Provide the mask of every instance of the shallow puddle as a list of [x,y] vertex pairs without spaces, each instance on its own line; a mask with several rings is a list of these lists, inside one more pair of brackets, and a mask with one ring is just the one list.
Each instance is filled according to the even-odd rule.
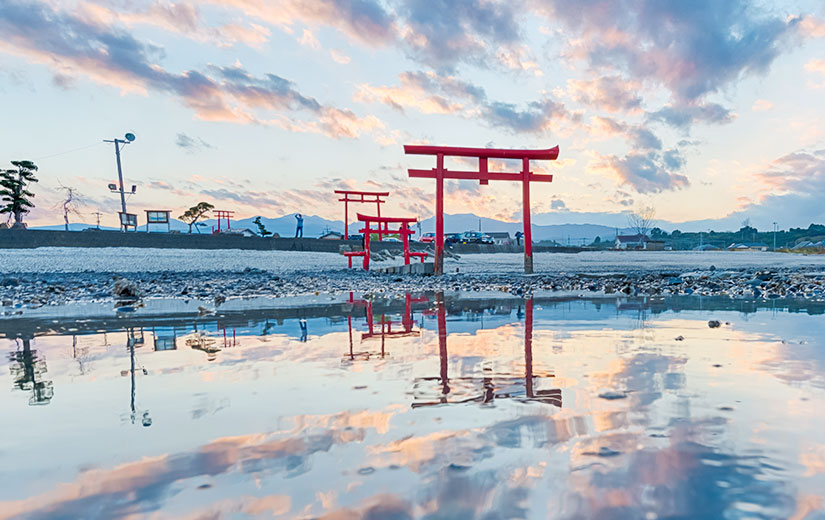
[[79,518],[147,516],[162,518],[666,518],[821,518],[825,513],[825,303],[688,298],[574,300],[454,299],[432,294],[415,294],[392,300],[361,300],[291,309],[248,309],[214,315],[143,315],[141,311],[78,319],[21,316],[0,318],[0,345],[8,367],[0,373],[0,518]]

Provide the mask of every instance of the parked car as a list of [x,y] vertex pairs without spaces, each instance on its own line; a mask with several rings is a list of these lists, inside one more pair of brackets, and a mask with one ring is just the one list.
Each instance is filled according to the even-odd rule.
[[351,234],[348,236],[348,240],[356,240],[363,241],[364,237],[364,235],[362,234]]
[[460,243],[460,238],[461,234],[459,233],[449,233],[445,234],[445,244],[455,244]]
[[494,242],[492,238],[488,235],[479,232],[473,231],[466,231],[460,235],[460,243],[467,244],[493,244]]
[[435,233],[425,233],[420,237],[420,242],[425,243],[434,243],[435,241]]

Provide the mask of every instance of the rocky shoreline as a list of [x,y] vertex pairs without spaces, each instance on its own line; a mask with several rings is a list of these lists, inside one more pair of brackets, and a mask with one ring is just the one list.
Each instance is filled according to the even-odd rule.
[[463,293],[497,291],[518,296],[528,296],[536,292],[554,292],[586,296],[604,295],[633,296],[690,295],[759,298],[802,298],[820,300],[825,298],[825,271],[815,268],[751,269],[721,270],[711,266],[708,270],[681,272],[638,270],[621,273],[558,273],[527,276],[518,274],[469,274],[453,273],[438,277],[418,275],[383,275],[354,270],[281,276],[269,271],[249,268],[239,272],[217,271],[193,273],[179,272],[131,273],[124,277],[113,273],[95,273],[7,274],[0,276],[0,305],[6,309],[23,306],[34,307],[82,302],[99,302],[158,297],[221,302],[228,298],[249,297],[280,297],[325,294],[336,295],[351,291],[363,294],[386,294],[429,291],[459,291]]

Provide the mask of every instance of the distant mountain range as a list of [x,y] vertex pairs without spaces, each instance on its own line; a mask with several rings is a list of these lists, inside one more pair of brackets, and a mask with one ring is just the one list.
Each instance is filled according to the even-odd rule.
[[[617,228],[602,225],[588,224],[556,224],[554,225],[533,225],[533,236],[535,241],[552,240],[565,244],[579,245],[592,242],[597,236],[604,240],[611,240],[616,236]],[[445,217],[445,232],[452,233],[481,230],[485,232],[509,232],[512,236],[517,231],[522,230],[522,224],[502,221],[469,214],[447,215]],[[339,220],[329,220],[313,215],[304,215],[304,237],[317,237],[329,231],[343,232],[343,222]],[[277,233],[282,237],[291,237],[295,235],[296,221],[293,213],[276,218],[261,217],[261,221],[268,231]],[[231,221],[232,230],[249,229],[257,233],[258,229],[253,222],[255,217]],[[421,221],[420,233],[435,232],[435,218],[429,218]],[[209,219],[204,221],[200,227],[200,233],[211,233],[213,228],[217,226],[217,219]],[[188,225],[174,218],[169,226],[173,231],[188,232]],[[69,230],[78,231],[96,226],[84,223],[72,223]],[[31,227],[32,229],[63,230],[63,225]],[[349,231],[352,235],[357,232],[358,226],[357,222],[350,222]],[[165,232],[165,226],[153,225],[149,230],[157,232]],[[618,228],[619,234],[630,233],[628,229]],[[101,226],[105,230],[116,230],[116,228]],[[146,225],[140,225],[139,230],[144,230]],[[198,231],[193,226],[193,234]],[[417,225],[414,230],[419,231]]]

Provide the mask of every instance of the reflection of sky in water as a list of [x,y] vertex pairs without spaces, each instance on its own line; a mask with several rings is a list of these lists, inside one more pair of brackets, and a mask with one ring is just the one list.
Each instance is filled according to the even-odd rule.
[[[372,335],[364,304],[349,306],[351,314],[318,317],[308,312],[289,318],[250,314],[224,318],[168,319],[123,322],[129,329],[91,323],[52,324],[53,333],[31,337],[32,323],[11,334],[12,320],[0,326],[3,335],[24,337],[0,340],[9,367],[0,374],[0,459],[0,517],[104,517],[157,514],[162,517],[237,517],[258,516],[356,518],[665,518],[822,518],[825,513],[825,343],[822,317],[770,309],[684,300],[677,306],[610,300],[594,302],[447,301],[443,307],[430,299],[420,302],[373,308]],[[731,323],[715,330],[707,327],[709,318]]]

